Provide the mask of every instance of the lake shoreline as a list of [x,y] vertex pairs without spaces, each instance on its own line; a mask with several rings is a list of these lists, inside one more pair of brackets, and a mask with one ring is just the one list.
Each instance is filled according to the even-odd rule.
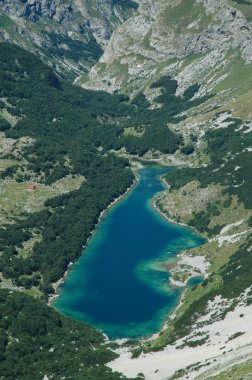
[[[179,298],[178,304],[168,313],[166,320],[158,332],[152,334],[148,337],[140,337],[135,339],[142,341],[149,341],[153,340],[163,331],[167,328],[168,320],[174,318],[178,309],[183,305],[186,291],[188,288],[188,282],[196,276],[193,273],[186,281],[186,283],[180,286],[177,285],[170,280],[170,286],[172,287],[183,288],[182,292]],[[151,201],[151,206],[154,212],[156,212],[161,218],[170,223],[174,225],[189,229],[206,240],[205,246],[209,241],[209,240],[206,236],[202,234],[193,227],[187,225],[173,220],[169,218],[163,213],[161,211],[155,203],[156,199],[163,191],[160,191]],[[180,260],[182,255],[187,251],[194,248],[188,248],[180,251],[172,261],[166,266],[175,267]],[[169,191],[170,186],[169,185],[164,178],[164,174],[159,176],[159,177],[164,187],[164,191]],[[119,339],[111,340],[106,336],[109,342],[119,342],[123,339]],[[171,167],[164,164],[157,163],[152,161],[154,163],[167,168]],[[167,271],[172,274],[167,267]]]
[[134,169],[133,168],[134,179],[131,186],[127,188],[125,192],[119,196],[114,200],[103,210],[101,212],[98,219],[97,223],[96,223],[94,228],[90,233],[90,235],[87,240],[85,244],[82,245],[82,252],[80,256],[76,259],[75,263],[71,262],[68,264],[68,268],[60,279],[54,283],[52,285],[54,289],[55,293],[49,296],[47,304],[50,306],[52,306],[54,302],[59,296],[60,291],[60,287],[64,282],[70,271],[72,267],[80,258],[83,255],[86,248],[89,242],[95,233],[99,224],[102,220],[107,212],[114,206],[128,195],[134,188],[137,184],[139,180],[138,170]]
[[[189,229],[193,231],[196,234],[206,240],[206,241],[203,245],[207,244],[209,243],[209,239],[204,235],[197,231],[197,229],[180,222],[175,221],[172,219],[168,218],[166,214],[162,213],[162,212],[155,203],[155,198],[151,203],[152,208],[165,220],[174,225]],[[175,267],[180,260],[180,256],[189,250],[194,249],[195,247],[193,248],[188,248],[178,253],[174,259],[174,262],[170,263],[167,264],[167,269],[169,272],[169,266],[171,269]],[[184,287],[188,286],[186,284],[179,286],[177,286],[171,282],[171,285],[178,287]],[[186,282],[188,282],[191,278],[196,277],[193,275],[191,276],[190,276]]]
[[[95,233],[100,223],[106,214],[110,209],[124,198],[131,192],[137,184],[140,178],[139,169],[147,166],[140,162],[135,162],[135,161],[131,163],[133,167],[132,169],[135,177],[133,182],[131,186],[122,194],[118,197],[112,202],[101,212],[95,227],[90,234],[90,236],[83,247],[82,256],[85,252],[85,250],[90,240]],[[155,338],[160,332],[166,328],[169,319],[176,311],[182,304],[187,285],[185,285],[179,298],[178,301],[166,316],[165,320],[162,325],[157,332],[149,334],[148,336],[140,336],[133,339],[142,340],[151,340]],[[60,287],[64,282],[70,271],[72,267],[73,263],[69,263],[69,265],[66,271],[62,277],[57,282],[53,284],[56,294],[53,294],[49,299],[48,304],[52,306],[54,302],[59,297],[60,293]],[[200,235],[196,230],[180,223],[168,219],[157,207],[154,203],[156,198],[156,194],[153,199],[151,199],[152,212],[156,213],[164,220],[176,226],[181,227],[188,229],[194,230],[199,237]],[[157,195],[161,193],[166,190],[169,190],[169,185],[163,177],[165,175],[163,174],[156,176],[162,184],[163,190],[159,191]],[[171,166],[164,165],[160,165],[160,163],[152,162],[148,164],[153,164],[156,166],[161,166],[167,168],[168,171]],[[110,342],[114,342],[118,340],[115,338],[110,338],[105,334],[103,333]],[[179,259],[175,258],[174,261],[174,266]],[[185,251],[182,250],[177,253],[180,254]],[[77,263],[78,259],[74,262]]]
[[[198,235],[207,240],[207,244],[209,241],[209,240],[205,235],[201,233],[194,227],[188,225],[184,223],[176,221],[170,218],[164,213],[162,212],[156,204],[157,199],[158,195],[162,193],[161,191],[160,193],[155,196],[151,202],[151,205],[154,210],[164,219],[169,222],[175,225],[190,229]],[[162,182],[164,184],[165,190],[163,191],[169,191],[170,186],[169,185],[163,177],[163,175],[161,175],[160,178]]]
[[[119,196],[113,201],[103,210],[102,210],[100,214],[97,222],[94,228],[90,233],[90,235],[87,240],[85,244],[82,245],[82,250],[81,257],[89,242],[93,236],[99,224],[104,217],[107,212],[115,205],[119,202],[131,192],[137,184],[140,178],[139,173],[138,174],[139,169],[150,164],[158,165],[169,168],[174,166],[168,165],[158,159],[147,160],[143,159],[137,159],[136,156],[134,160],[130,160],[132,167],[132,171],[135,177],[132,184],[124,193]],[[49,295],[47,303],[50,306],[52,306],[54,301],[59,297],[59,288],[64,282],[70,271],[72,266],[77,262],[80,257],[78,257],[75,262],[69,262],[68,266],[62,277],[54,283],[52,283],[53,288],[55,293],[51,295]],[[162,182],[165,186],[165,188],[169,188],[168,184],[164,181],[161,174],[160,178]],[[159,212],[158,208],[156,211]],[[161,213],[159,214],[163,217]],[[133,166],[135,163],[135,167]]]

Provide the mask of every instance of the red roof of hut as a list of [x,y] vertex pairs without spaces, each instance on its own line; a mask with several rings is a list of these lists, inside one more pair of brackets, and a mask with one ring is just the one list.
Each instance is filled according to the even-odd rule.
[[33,184],[28,184],[28,190],[34,191],[36,188],[37,187]]

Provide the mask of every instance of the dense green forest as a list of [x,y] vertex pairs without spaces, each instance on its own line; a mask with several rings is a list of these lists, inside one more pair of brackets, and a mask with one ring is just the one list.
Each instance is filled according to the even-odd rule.
[[[119,95],[108,97],[107,94],[81,90],[67,83],[61,83],[51,70],[33,55],[13,46],[1,44],[1,53],[0,92],[2,98],[7,98],[10,105],[6,110],[19,118],[15,127],[6,131],[6,135],[15,139],[24,136],[29,136],[36,139],[35,144],[29,146],[22,152],[28,163],[26,168],[21,163],[22,171],[18,173],[19,165],[7,169],[1,174],[2,178],[13,175],[18,181],[29,180],[29,172],[39,182],[50,184],[69,174],[73,175],[80,174],[86,178],[79,190],[52,200],[46,205],[47,209],[37,213],[24,215],[16,224],[2,227],[0,231],[1,240],[0,245],[3,253],[0,260],[1,270],[5,276],[15,279],[18,285],[22,285],[21,276],[30,276],[30,286],[37,282],[40,275],[41,288],[45,293],[52,292],[50,283],[57,280],[65,271],[69,262],[76,259],[81,252],[82,245],[88,238],[98,219],[100,212],[112,201],[129,187],[133,180],[133,175],[128,167],[128,161],[97,150],[103,135],[110,135],[113,140],[117,133],[109,124],[98,122],[98,116],[107,118],[112,104],[115,115],[126,112],[127,106],[123,102],[125,98]],[[42,233],[42,242],[34,245],[34,254],[28,258],[22,258],[17,255],[16,248],[31,237],[36,227],[36,233]],[[26,279],[25,284],[29,286]]]
[[[153,86],[160,87],[162,94],[155,100],[164,105],[157,109],[151,110],[145,96],[141,94],[131,102],[127,96],[119,94],[112,95],[99,91],[95,92],[81,89],[66,82],[60,81],[50,68],[45,65],[35,56],[13,45],[0,44],[0,96],[8,101],[8,107],[4,102],[1,106],[6,108],[9,113],[17,118],[17,123],[10,129],[6,122],[1,124],[7,137],[17,139],[28,135],[36,141],[24,149],[21,156],[27,160],[26,167],[22,164],[9,167],[1,173],[1,178],[14,177],[18,182],[27,181],[35,176],[36,181],[50,185],[69,174],[84,176],[86,179],[78,190],[45,202],[46,209],[38,213],[26,214],[14,224],[0,228],[0,246],[2,253],[0,260],[0,269],[5,277],[12,278],[18,286],[30,287],[36,284],[46,294],[53,292],[51,285],[63,275],[70,261],[74,261],[81,254],[82,246],[86,241],[97,222],[100,212],[112,201],[132,184],[133,175],[128,166],[128,161],[111,153],[111,149],[117,150],[124,146],[130,153],[141,154],[150,149],[159,150],[165,153],[172,153],[183,144],[183,139],[168,128],[167,123],[176,119],[179,113],[205,100],[204,98],[195,101],[191,100],[199,86],[193,86],[181,97],[175,97],[177,82],[166,76]],[[42,234],[42,241],[35,244],[32,256],[24,258],[17,255],[17,248],[22,247],[22,243],[30,239],[35,234]],[[141,137],[129,136],[123,132],[132,125],[143,128],[144,132]],[[3,158],[14,158],[10,155]]]
[[[24,211],[10,223],[0,225],[0,271],[4,279],[9,278],[15,286],[29,289],[35,286],[43,294],[42,301],[15,291],[0,290],[0,379],[37,379],[53,373],[56,380],[65,377],[76,379],[114,379],[123,378],[107,369],[103,364],[113,359],[114,354],[102,346],[103,337],[92,329],[62,317],[43,303],[54,290],[52,284],[62,276],[70,262],[78,258],[91,232],[95,227],[101,212],[133,183],[134,177],[128,161],[114,153],[124,147],[129,152],[140,156],[149,150],[156,150],[166,153],[172,153],[179,149],[185,149],[183,138],[170,130],[166,124],[180,120],[179,113],[201,103],[207,99],[191,100],[198,89],[197,85],[193,86],[180,97],[175,96],[177,83],[167,76],[153,85],[161,88],[161,95],[154,100],[161,106],[152,110],[142,92],[133,101],[123,94],[108,94],[104,92],[84,90],[58,78],[54,72],[34,55],[14,45],[1,42],[0,47],[0,132],[17,142],[26,139],[27,143],[7,154],[2,154],[1,159],[15,163],[0,172],[1,180],[13,179],[16,183],[34,181],[38,184],[50,186],[62,178],[81,176],[85,178],[78,189],[46,200],[42,211],[32,212]],[[20,256],[19,251],[25,242],[36,236],[40,237],[33,246],[32,254]],[[142,130],[141,135],[131,135],[126,132],[133,128]],[[128,1],[128,6],[132,7],[134,2]]]
[[[0,158],[7,160],[15,160],[16,164],[1,172],[1,179],[14,178],[17,182],[28,181],[35,178],[36,182],[51,185],[57,180],[66,176],[84,175],[85,179],[78,190],[47,200],[43,210],[35,213],[23,212],[14,224],[2,225],[0,229],[0,270],[3,276],[10,278],[17,285],[28,289],[37,285],[45,295],[54,292],[51,283],[61,277],[71,260],[74,261],[80,254],[83,246],[97,222],[101,211],[113,200],[132,184],[133,175],[126,160],[109,153],[106,145],[115,140],[124,127],[115,125],[119,117],[123,120],[129,109],[133,109],[125,96],[117,95],[111,96],[101,92],[84,91],[66,82],[60,82],[52,70],[33,55],[13,45],[0,44],[0,108],[16,119],[15,126],[11,125],[3,116],[0,120],[0,129],[9,137],[16,139],[25,136],[34,137],[34,144],[29,144],[20,152],[14,152]],[[123,377],[106,368],[104,364],[114,358],[115,354],[101,345],[104,340],[101,334],[86,326],[69,320],[61,316],[39,300],[15,291],[0,290],[0,379],[37,379],[52,375],[56,380],[64,376],[74,379],[118,379]],[[42,236],[42,240],[35,245],[31,256],[23,257],[19,255],[17,250],[26,241],[37,234]],[[104,141],[104,147],[98,150]]]
[[56,380],[64,378],[76,380],[110,380],[125,379],[122,375],[113,372],[104,365],[117,356],[103,345],[104,339],[102,335],[86,325],[65,318],[48,306],[33,298],[22,293],[0,289],[0,379],[13,380],[34,380],[43,379],[45,375]]

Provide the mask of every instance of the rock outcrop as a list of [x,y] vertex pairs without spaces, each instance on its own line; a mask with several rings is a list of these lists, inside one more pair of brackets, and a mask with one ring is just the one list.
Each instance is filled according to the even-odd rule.
[[[252,24],[241,11],[233,6],[226,0],[158,0],[154,2],[150,0],[138,0],[139,7],[137,12],[115,30],[98,64],[93,67],[89,75],[89,80],[83,85],[88,88],[101,88],[111,92],[122,89],[127,92],[131,93],[145,87],[148,82],[166,73],[181,79],[181,72],[193,59],[197,68],[197,63],[204,58],[204,64],[210,65],[207,71],[212,70],[212,76],[220,63],[224,64],[230,51],[239,51],[246,65],[252,63]],[[210,78],[198,76],[191,66],[191,82],[195,82],[195,76],[203,83]],[[182,83],[183,89],[188,83]],[[212,86],[208,84],[210,91]],[[204,71],[205,67],[200,67]],[[227,72],[222,75],[227,76]]]
[[54,65],[58,71],[64,75],[68,72],[75,76],[87,71],[100,57],[110,38],[114,30],[129,17],[132,13],[135,3],[120,3],[114,0],[95,0],[91,2],[84,0],[76,0],[72,1],[60,0],[0,0],[0,17],[8,17],[9,19],[2,29],[0,21],[0,40],[6,40],[14,42],[26,48],[36,51],[39,49],[40,53]]

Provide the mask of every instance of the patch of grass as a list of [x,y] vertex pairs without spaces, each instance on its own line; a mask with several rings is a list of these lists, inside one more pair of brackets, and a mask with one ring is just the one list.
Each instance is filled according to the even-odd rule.
[[144,134],[144,128],[138,127],[139,128],[129,127],[125,129],[123,134],[125,135],[123,136],[129,136],[142,137]]
[[17,248],[18,253],[20,257],[25,258],[32,255],[33,249],[34,244],[35,244],[42,241],[42,236],[39,232],[38,234],[34,234],[29,240],[23,242],[22,244],[22,248]]
[[[252,119],[251,101],[252,93],[252,89],[244,94],[240,95],[236,100],[230,103],[225,107],[223,107],[227,109],[229,108],[234,110],[234,116],[249,120]],[[250,71],[251,69],[251,64],[250,66]]]
[[81,75],[82,76],[78,78],[75,83],[78,85],[82,86],[82,85],[86,83],[89,79],[88,73],[83,73],[85,74]]
[[32,287],[31,289],[27,289],[23,292],[26,294],[35,298],[39,298],[38,299],[42,297],[43,295],[41,291],[40,291],[38,287]]
[[[223,368],[221,364],[211,370],[209,370],[206,372],[201,374],[194,379],[197,380],[228,380],[226,379],[234,380],[251,379],[252,377],[252,361],[251,359],[247,359],[244,363],[233,364],[230,369],[226,370],[225,368],[225,364],[224,364]],[[239,357],[237,355],[237,361],[239,361]],[[235,358],[234,361],[235,363]],[[213,375],[211,374],[214,373]]]
[[176,32],[180,33],[191,32],[200,32],[206,29],[208,25],[212,18],[212,15],[207,15],[204,6],[194,0],[183,0],[176,5],[172,7],[171,6],[167,7],[162,16],[162,20],[163,24],[173,28]]
[[14,23],[6,14],[2,13],[0,13],[0,29],[3,28],[4,28],[14,25]]
[[78,189],[82,182],[84,181],[84,177],[80,176],[72,177],[68,176],[60,180],[59,180],[52,185],[48,186],[39,183],[35,183],[36,187],[36,191],[30,191],[27,189],[28,183],[24,182],[21,183],[17,182],[13,179],[6,179],[1,181],[0,204],[0,224],[11,223],[21,216],[25,212],[29,213],[39,211],[44,208],[44,202],[50,198]]
[[[243,96],[248,93],[251,89],[252,80],[251,75],[251,64],[246,64],[244,60],[241,56],[239,48],[234,50],[229,50],[226,56],[225,72],[229,74],[219,83],[215,86],[213,91],[216,93],[220,93],[228,89],[230,95],[237,96]],[[224,106],[225,110],[228,109],[232,109],[234,107]],[[234,106],[236,102],[235,100]],[[239,106],[236,107],[239,108]]]
[[233,6],[241,11],[247,19],[248,21],[252,21],[252,4],[251,0],[233,0],[232,3]]

